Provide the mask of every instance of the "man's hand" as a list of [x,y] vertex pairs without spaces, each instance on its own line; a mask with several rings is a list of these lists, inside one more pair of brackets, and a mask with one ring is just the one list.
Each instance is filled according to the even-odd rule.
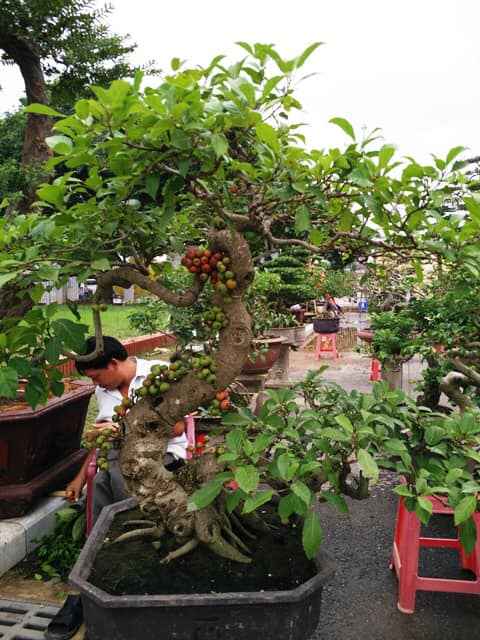
[[118,425],[112,422],[108,422],[104,421],[106,422],[93,423],[93,427],[96,429],[101,430],[106,429],[110,430],[110,431],[113,437],[118,431]]
[[83,478],[78,475],[67,485],[65,492],[65,498],[68,502],[73,503],[77,502],[80,498],[83,486],[84,486],[84,482]]

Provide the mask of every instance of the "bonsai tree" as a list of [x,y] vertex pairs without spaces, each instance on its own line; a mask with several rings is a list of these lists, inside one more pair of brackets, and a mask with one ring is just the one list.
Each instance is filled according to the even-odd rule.
[[[423,494],[440,489],[446,492],[472,541],[471,515],[476,506],[477,476],[466,470],[466,462],[477,459],[478,423],[476,413],[449,423],[453,453],[437,445],[434,454],[442,460],[432,471],[427,456],[414,456],[418,438],[433,448],[440,431],[429,421],[423,432],[413,419],[404,427],[419,437],[410,441],[399,431],[406,398],[394,395],[354,398],[363,421],[355,425],[357,413],[337,413],[334,400],[328,405],[308,387],[313,409],[302,416],[302,430],[296,428],[294,397],[277,395],[278,411],[264,410],[257,427],[253,415],[242,407],[226,421],[235,428],[226,436],[225,453],[199,456],[172,476],[161,463],[174,422],[210,401],[237,377],[250,349],[253,327],[243,299],[254,278],[252,250],[296,245],[320,256],[335,250],[350,257],[408,256],[417,267],[437,253],[450,262],[477,255],[476,217],[439,214],[440,203],[454,192],[468,201],[470,183],[461,175],[460,147],[426,167],[411,159],[399,166],[392,145],[379,145],[376,133],[358,141],[350,124],[344,118],[333,118],[351,140],[344,150],[307,150],[293,114],[300,106],[291,87],[294,74],[319,45],[314,43],[296,58],[286,60],[270,45],[240,43],[245,57],[231,65],[218,56],[206,68],[183,68],[177,58],[157,88],[141,88],[141,74],[132,82],[114,81],[108,89],[93,87],[95,98],[77,101],[72,114],[57,120],[50,144],[55,154],[49,165],[62,165],[66,172],[38,190],[38,208],[34,214],[1,219],[0,285],[14,282],[20,294],[38,302],[46,280],[60,284],[73,274],[81,279],[95,273],[98,285],[93,307],[97,349],[89,356],[82,355],[84,329],[73,320],[57,321],[50,307],[36,307],[19,322],[3,321],[0,345],[0,394],[12,396],[20,376],[28,379],[27,396],[32,404],[45,400],[49,388],[58,393],[62,390],[54,365],[65,355],[87,361],[102,351],[101,296],[106,287],[136,285],[175,308],[188,308],[209,333],[203,352],[186,353],[168,368],[152,371],[148,392],[140,392],[118,418],[122,429],[120,462],[128,490],[148,516],[173,533],[179,546],[168,558],[179,556],[201,542],[220,555],[242,562],[250,561],[239,521],[253,520],[255,509],[269,499],[274,488],[281,487],[280,512],[286,517],[293,512],[305,516],[304,547],[311,556],[321,541],[321,525],[308,509],[316,494],[341,506],[340,493],[365,496],[365,483],[376,478],[378,453],[408,471],[410,504],[423,516],[429,511]],[[156,257],[179,255],[190,281],[184,290],[167,286]],[[358,482],[349,482],[351,451],[359,462]],[[195,308],[201,294],[209,295],[209,308],[197,317]],[[383,407],[373,420],[368,411],[378,400]],[[258,491],[262,480],[269,482],[272,490]],[[224,486],[234,480],[238,489],[229,493]],[[461,473],[447,474],[454,463]],[[31,114],[44,108],[31,105]]]
[[450,412],[451,408],[440,406],[440,399],[442,391],[461,411],[478,405],[477,392],[479,381],[477,370],[479,361],[478,344],[478,311],[480,303],[476,269],[472,271],[468,263],[453,270],[447,268],[433,275],[425,287],[417,289],[417,297],[398,306],[396,312],[388,311],[372,315],[371,325],[374,330],[373,350],[382,360],[403,359],[418,353],[428,365],[423,374],[422,393],[418,401],[432,409]]
[[318,294],[316,290],[316,280],[313,273],[308,267],[309,252],[305,249],[293,246],[291,249],[284,249],[276,256],[264,262],[262,266],[266,272],[277,274],[280,278],[279,285],[268,299],[275,307],[279,313],[286,313],[289,309],[293,305],[307,302],[316,298]]

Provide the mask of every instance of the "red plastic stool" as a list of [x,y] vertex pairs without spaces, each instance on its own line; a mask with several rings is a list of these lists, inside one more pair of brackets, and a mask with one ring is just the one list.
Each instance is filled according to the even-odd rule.
[[371,368],[370,381],[378,381],[380,378],[380,363],[379,359],[374,356],[373,356],[371,360]]
[[[416,591],[421,590],[476,594],[480,594],[480,513],[475,513],[474,518],[477,529],[477,543],[472,553],[467,556],[458,538],[429,538],[420,536],[421,524],[415,512],[409,512],[404,503],[404,498],[400,495],[397,516],[397,520],[390,568],[395,570],[399,583],[399,589],[397,607],[403,613],[414,613]],[[476,580],[469,580],[423,577],[418,575],[419,554],[421,546],[455,548],[459,550],[461,567],[471,571],[476,575]],[[453,514],[453,510],[436,498],[426,496],[433,504],[433,513]]]
[[319,360],[322,353],[329,353],[333,354],[333,359],[338,359],[339,356],[337,348],[337,333],[317,333],[316,355]]

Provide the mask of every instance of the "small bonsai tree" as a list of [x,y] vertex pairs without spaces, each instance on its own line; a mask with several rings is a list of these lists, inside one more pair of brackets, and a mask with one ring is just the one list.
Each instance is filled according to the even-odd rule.
[[[418,267],[436,253],[457,264],[475,253],[478,239],[473,217],[446,215],[438,226],[436,208],[453,193],[469,204],[469,183],[460,173],[459,147],[427,167],[409,159],[401,169],[390,144],[379,146],[376,134],[358,141],[348,120],[332,119],[351,140],[344,150],[307,151],[291,114],[300,106],[292,90],[292,77],[318,46],[314,44],[294,59],[283,59],[271,45],[241,43],[244,59],[227,65],[219,55],[205,68],[183,68],[177,58],[157,88],[141,89],[141,74],[132,83],[117,80],[107,89],[93,87],[95,98],[76,102],[73,113],[55,122],[56,135],[49,140],[55,154],[50,164],[62,164],[66,172],[38,190],[38,209],[33,215],[0,218],[0,286],[13,282],[19,294],[39,301],[45,280],[60,284],[73,274],[81,279],[95,272],[98,285],[92,308],[96,331],[96,350],[88,356],[82,355],[84,329],[73,320],[55,320],[49,307],[35,307],[26,317],[3,320],[0,336],[0,395],[14,395],[20,376],[28,378],[27,396],[32,405],[45,400],[49,389],[62,393],[56,366],[63,355],[86,361],[102,352],[101,305],[103,291],[110,287],[136,285],[173,307],[187,309],[208,334],[203,352],[185,352],[179,361],[151,372],[148,393],[140,391],[118,417],[121,426],[120,463],[128,490],[148,516],[173,533],[179,547],[167,557],[174,558],[199,544],[238,562],[251,561],[242,540],[242,526],[277,488],[281,488],[280,513],[306,516],[302,539],[310,557],[321,542],[321,525],[308,508],[318,494],[342,508],[341,493],[364,497],[367,483],[377,477],[379,455],[407,476],[410,504],[423,518],[428,512],[424,494],[445,491],[470,547],[473,538],[472,517],[480,487],[467,463],[478,461],[478,414],[468,413],[441,424],[417,422],[418,409],[398,394],[384,396],[379,386],[372,396],[356,396],[339,411],[336,396],[312,378],[305,388],[312,408],[298,419],[300,410],[289,390],[279,391],[259,420],[243,407],[225,421],[233,427],[226,437],[224,453],[199,456],[173,475],[161,465],[173,423],[199,406],[205,406],[238,376],[249,352],[253,328],[243,299],[254,278],[252,250],[296,245],[320,257],[335,250],[351,257],[407,256]],[[179,255],[189,280],[184,290],[165,283],[157,257]],[[201,293],[209,298],[209,308],[198,315],[197,306]],[[358,481],[350,481],[352,455],[359,463]],[[238,488],[231,493],[225,488],[233,479]],[[272,489],[258,489],[264,479]],[[449,435],[449,447],[440,443]]]
[[287,312],[291,306],[307,302],[316,298],[318,294],[315,276],[308,267],[309,252],[305,249],[294,246],[288,249],[284,249],[276,256],[264,262],[261,267],[267,272],[277,274],[280,279],[278,286],[266,299],[273,304],[278,312],[283,313]]

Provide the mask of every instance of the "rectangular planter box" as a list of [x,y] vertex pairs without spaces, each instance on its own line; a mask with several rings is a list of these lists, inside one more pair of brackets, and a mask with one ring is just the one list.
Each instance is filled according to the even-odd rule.
[[59,397],[51,397],[44,406],[34,410],[29,407],[0,412],[0,518],[16,517],[24,514],[35,500],[49,491],[65,485],[79,469],[87,452],[80,449],[80,443],[90,398],[95,387],[89,382],[79,380],[74,382],[72,390]]

